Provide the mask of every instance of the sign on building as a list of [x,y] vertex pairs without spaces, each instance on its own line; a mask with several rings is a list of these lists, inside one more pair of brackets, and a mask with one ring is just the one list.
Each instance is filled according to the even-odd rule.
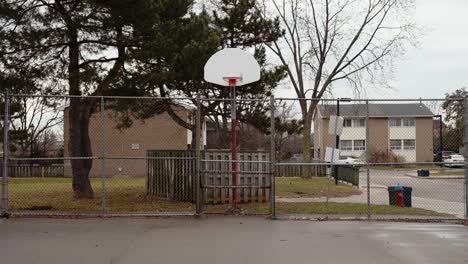
[[335,135],[340,136],[342,133],[344,120],[343,117],[339,116],[330,116],[330,119],[328,133],[331,135]]
[[325,156],[325,161],[331,163],[336,163],[339,159],[340,154],[338,149],[333,148],[329,147],[326,147]]

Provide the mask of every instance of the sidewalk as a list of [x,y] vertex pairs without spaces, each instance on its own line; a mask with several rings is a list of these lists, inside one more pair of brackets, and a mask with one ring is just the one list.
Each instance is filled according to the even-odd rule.
[[453,176],[449,175],[433,176],[423,177],[417,176],[417,173],[406,173],[405,176],[412,177],[412,178],[425,179],[464,179],[464,176]]

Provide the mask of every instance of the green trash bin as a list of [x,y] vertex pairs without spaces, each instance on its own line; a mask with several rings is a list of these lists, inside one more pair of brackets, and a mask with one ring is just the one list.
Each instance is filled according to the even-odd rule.
[[420,177],[429,177],[430,175],[430,174],[429,170],[421,169],[417,171],[417,175]]
[[[409,187],[403,186],[403,190],[404,206],[407,207],[412,207],[412,187]],[[395,188],[395,186],[389,186],[388,188],[389,200],[389,204],[392,205],[396,205]]]

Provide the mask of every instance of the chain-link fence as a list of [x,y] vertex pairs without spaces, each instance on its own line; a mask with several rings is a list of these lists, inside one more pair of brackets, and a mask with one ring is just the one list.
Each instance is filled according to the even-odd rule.
[[3,123],[7,123],[6,150],[6,174],[3,178],[8,182],[7,191],[3,196],[8,201],[4,207],[8,212],[29,213],[131,213],[180,214],[195,213],[194,199],[195,177],[194,155],[179,153],[192,151],[192,131],[196,112],[194,107],[190,107],[188,100],[141,98],[29,96],[25,95],[12,95],[6,98],[10,105]]
[[[281,118],[275,131],[287,143],[277,146],[277,156],[286,159],[276,163],[277,170],[282,166],[310,167],[295,176],[276,174],[276,199],[277,213],[299,216],[304,215],[318,215],[318,217],[339,217],[346,216],[379,219],[455,219],[466,218],[466,187],[463,133],[464,99],[400,100],[355,100],[345,99],[317,101],[313,117],[309,117],[312,122],[312,132],[307,131],[305,125],[296,131],[292,127],[297,119],[307,125],[307,110],[314,101],[284,100],[280,103],[281,109],[276,111],[276,115]],[[310,144],[303,140],[294,145],[294,139],[298,136],[303,138],[307,135],[311,135]],[[322,173],[317,176],[316,167],[323,168]],[[296,114],[290,109],[296,109]]]
[[352,217],[380,219],[466,219],[467,195],[465,171],[464,129],[465,99],[398,100],[342,99],[304,100],[280,98],[236,99],[234,119],[232,102],[228,99],[146,97],[6,95],[1,99],[4,106],[1,124],[3,137],[2,168],[2,213],[43,214],[144,214],[185,215],[205,213],[235,213],[301,217]]

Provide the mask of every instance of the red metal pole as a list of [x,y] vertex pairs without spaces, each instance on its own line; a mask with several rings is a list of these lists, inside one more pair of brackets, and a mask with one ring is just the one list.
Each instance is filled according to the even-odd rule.
[[236,79],[230,79],[229,84],[231,88],[231,93],[232,93],[231,97],[232,101],[231,106],[231,149],[232,171],[232,191],[233,195],[232,202],[232,208],[237,210],[237,152],[236,145],[237,147],[236,134]]
[[232,188],[233,194],[233,198],[232,205],[234,209],[237,208],[237,187],[236,189],[237,183],[237,161],[236,140],[236,119],[232,119],[231,130],[231,142],[232,168],[232,183],[233,187]]

